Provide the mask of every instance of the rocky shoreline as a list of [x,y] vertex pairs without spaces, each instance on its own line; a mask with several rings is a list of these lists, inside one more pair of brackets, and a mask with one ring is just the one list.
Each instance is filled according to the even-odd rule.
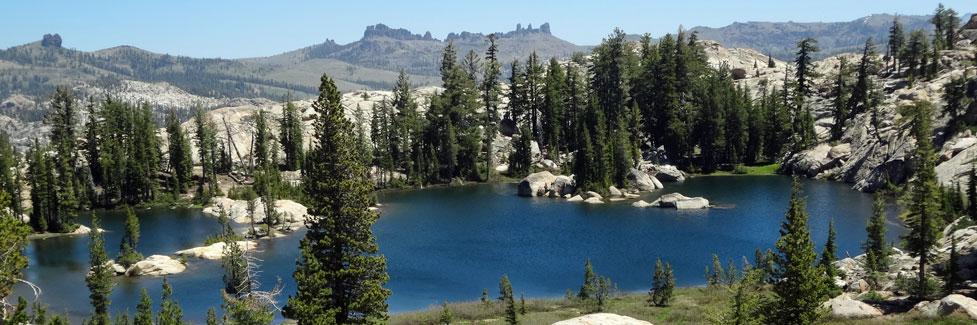
[[[609,201],[618,201],[631,200],[639,198],[639,193],[664,189],[663,182],[680,182],[686,180],[686,174],[673,166],[667,165],[655,165],[646,163],[641,165],[642,169],[630,168],[627,178],[628,184],[623,190],[611,185],[607,190],[607,199],[599,193],[592,191],[578,191],[575,176],[555,175],[548,171],[543,171],[531,174],[522,179],[518,184],[517,195],[527,197],[545,197],[563,199],[567,202],[581,202],[589,204],[602,204]],[[709,201],[701,197],[687,197],[679,193],[671,193],[663,195],[651,204],[641,200],[631,203],[632,206],[640,208],[649,207],[672,208],[683,210],[701,209],[710,207]]]

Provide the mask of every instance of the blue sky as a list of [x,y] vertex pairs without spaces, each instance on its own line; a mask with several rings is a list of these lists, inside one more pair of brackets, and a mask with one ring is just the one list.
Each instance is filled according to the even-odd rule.
[[[365,26],[380,23],[396,28],[405,28],[419,34],[430,30],[434,37],[443,39],[450,31],[492,32],[513,30],[517,23],[538,25],[549,21],[554,35],[580,45],[595,45],[617,26],[629,33],[650,33],[655,36],[673,31],[681,24],[688,28],[696,26],[722,27],[736,21],[848,21],[874,13],[931,14],[939,1],[907,0],[819,0],[815,1],[773,0],[583,1],[415,1],[355,0],[341,1],[191,1],[79,1],[9,0],[0,5],[3,18],[0,23],[0,49],[39,40],[44,33],[59,33],[64,39],[63,46],[88,51],[121,45],[130,45],[156,52],[199,57],[239,58],[272,55],[333,39],[342,45],[360,39]],[[944,4],[961,12],[975,12],[974,0],[944,0]]]

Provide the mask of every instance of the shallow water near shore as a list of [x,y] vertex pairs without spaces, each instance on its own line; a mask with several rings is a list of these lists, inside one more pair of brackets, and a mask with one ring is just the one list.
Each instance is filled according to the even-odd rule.
[[[585,259],[590,258],[597,273],[610,277],[621,291],[645,292],[650,286],[656,256],[672,263],[680,287],[704,284],[703,270],[716,252],[725,264],[732,258],[740,268],[743,256],[752,261],[755,248],[773,248],[790,196],[791,178],[780,176],[739,176],[735,177],[699,177],[680,183],[665,183],[666,189],[643,194],[641,198],[649,202],[663,193],[680,192],[688,196],[704,196],[720,209],[682,211],[630,207],[631,200],[595,205],[565,202],[561,199],[517,197],[515,184],[487,184],[379,193],[383,213],[373,230],[388,265],[391,313],[419,310],[446,301],[476,300],[486,287],[492,297],[497,296],[498,278],[507,273],[516,292],[539,298],[561,297],[568,289],[580,289]],[[24,278],[42,287],[42,301],[50,306],[48,312],[69,313],[76,324],[91,311],[84,276],[88,266],[87,235],[33,240],[24,252],[31,260]],[[846,184],[802,179],[814,239],[819,249],[826,238],[829,219],[835,221],[839,257],[860,254],[866,221],[872,210],[872,195],[852,191]],[[220,230],[215,218],[204,216],[199,209],[154,209],[137,211],[143,230],[138,249],[146,256],[157,254],[172,255],[174,251],[202,245],[205,237]],[[208,308],[221,305],[222,272],[219,261],[191,259],[186,272],[168,277],[188,322],[201,323]],[[261,241],[256,256],[263,260],[260,277],[264,289],[272,287],[280,277],[285,290],[279,302],[283,305],[296,288],[292,278],[302,230],[287,237]],[[112,294],[112,312],[134,311],[141,289],[146,287],[158,310],[162,277],[117,277],[118,284]],[[117,254],[125,213],[99,212],[106,235],[106,245],[112,258]],[[905,231],[895,217],[898,208],[889,205],[889,240],[895,243]],[[77,221],[90,226],[90,217],[81,213]],[[17,294],[30,296],[27,287],[17,286]]]

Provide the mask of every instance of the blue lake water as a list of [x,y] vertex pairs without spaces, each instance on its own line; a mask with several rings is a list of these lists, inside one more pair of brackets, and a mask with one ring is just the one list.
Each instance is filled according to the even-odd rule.
[[[662,194],[678,191],[688,196],[703,196],[724,208],[693,211],[632,208],[629,201],[590,205],[547,198],[526,198],[515,196],[515,184],[491,184],[380,193],[383,215],[373,228],[382,254],[386,255],[393,294],[388,301],[391,313],[423,309],[444,301],[475,300],[485,287],[494,295],[500,276],[508,274],[516,291],[530,297],[561,297],[568,289],[577,290],[583,279],[583,264],[590,257],[597,273],[610,277],[622,291],[644,292],[650,287],[655,257],[671,262],[680,286],[704,284],[703,270],[715,252],[725,262],[735,258],[738,268],[743,255],[752,260],[755,248],[773,248],[789,199],[791,178],[779,176],[739,176],[735,177],[699,177],[680,183],[666,183],[666,189],[642,195],[649,202]],[[24,277],[43,288],[42,301],[50,305],[49,312],[69,313],[77,323],[90,312],[87,288],[83,280],[87,267],[87,236],[34,239],[25,251],[31,261]],[[866,220],[872,211],[872,196],[851,190],[843,183],[803,180],[813,238],[820,248],[827,236],[828,221],[834,219],[838,237],[839,256],[860,254]],[[157,209],[137,211],[143,228],[139,249],[144,255],[161,254],[171,255],[178,250],[201,245],[206,235],[219,231],[218,223],[195,209]],[[182,305],[187,321],[202,322],[208,306],[220,307],[221,270],[219,261],[191,259],[187,272],[168,277],[174,288],[174,298]],[[302,231],[284,238],[261,241],[256,256],[263,260],[261,280],[268,288],[281,278],[285,289],[281,303],[296,289],[291,277]],[[161,277],[120,278],[112,296],[112,312],[134,311],[142,288],[146,288],[158,309]],[[111,257],[117,253],[125,213],[100,212]],[[896,217],[897,206],[889,205],[889,240],[895,242],[904,231]],[[78,220],[87,226],[91,219],[83,214]],[[28,295],[27,287],[17,287],[17,294]]]

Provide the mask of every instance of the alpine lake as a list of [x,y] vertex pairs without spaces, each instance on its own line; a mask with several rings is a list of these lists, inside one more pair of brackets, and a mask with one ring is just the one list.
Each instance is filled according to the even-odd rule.
[[[791,177],[779,176],[713,176],[692,178],[680,183],[665,183],[665,189],[641,194],[641,199],[650,202],[662,194],[675,192],[708,198],[715,208],[691,211],[631,207],[632,200],[593,205],[550,198],[528,198],[516,196],[516,184],[484,184],[379,193],[382,215],[373,228],[381,253],[386,257],[392,295],[388,300],[390,312],[395,313],[424,309],[448,301],[477,300],[486,287],[494,297],[500,276],[508,274],[515,292],[534,298],[556,298],[581,287],[585,261],[589,258],[598,274],[610,277],[621,292],[646,292],[651,285],[655,258],[672,263],[678,286],[704,285],[704,267],[711,264],[712,254],[718,254],[724,266],[732,259],[739,269],[744,258],[752,262],[755,249],[774,248],[791,192]],[[67,313],[75,324],[92,312],[84,277],[88,269],[87,235],[33,239],[24,251],[30,261],[23,278],[41,287],[40,301],[49,306],[48,313]],[[860,254],[867,219],[871,216],[873,196],[852,190],[843,183],[801,179],[810,217],[809,223],[818,251],[827,238],[829,220],[835,221],[839,259]],[[218,221],[193,208],[137,210],[142,232],[138,249],[145,257],[156,254],[173,255],[175,251],[203,245],[205,237],[219,232]],[[173,298],[181,305],[187,322],[202,323],[209,307],[220,308],[223,271],[219,261],[190,258],[185,272],[167,277],[173,288]],[[299,253],[298,244],[304,232],[300,230],[285,237],[260,241],[254,256],[261,260],[259,280],[267,290],[280,281],[284,289],[278,303],[283,306],[296,287],[291,277]],[[134,313],[142,288],[147,290],[158,312],[162,278],[153,276],[119,277],[111,298],[111,313]],[[124,211],[99,212],[109,256],[115,258],[123,231]],[[887,238],[896,244],[906,231],[897,217],[898,207],[892,202],[886,207],[889,218]],[[33,298],[33,292],[25,285],[17,285],[15,294]],[[80,212],[76,222],[91,226],[90,214]]]

